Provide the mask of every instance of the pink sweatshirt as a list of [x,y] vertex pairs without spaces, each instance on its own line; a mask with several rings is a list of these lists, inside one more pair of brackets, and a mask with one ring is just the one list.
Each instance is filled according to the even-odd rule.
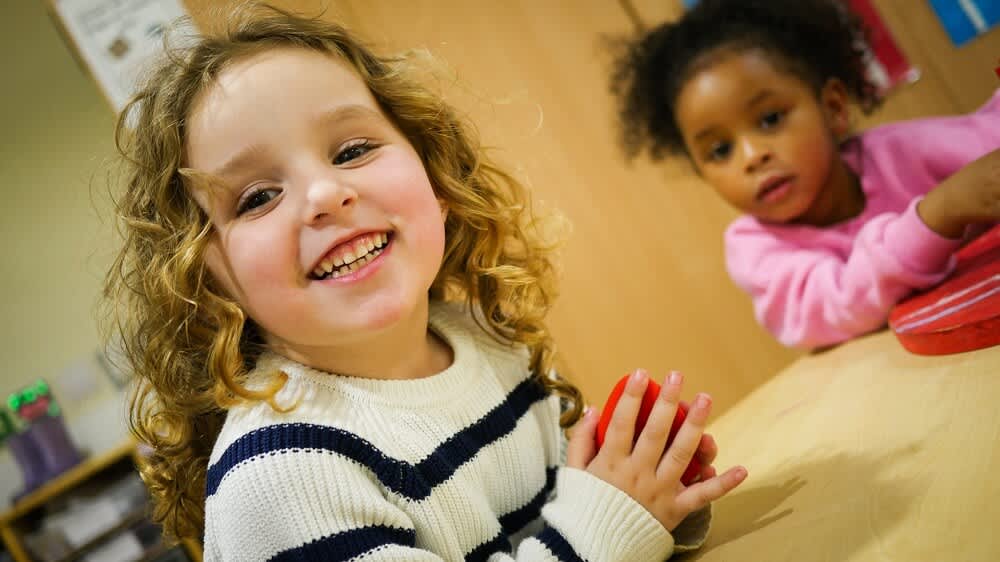
[[838,343],[884,326],[891,307],[913,290],[929,287],[941,281],[953,267],[952,255],[961,243],[940,236],[928,228],[916,213],[916,203],[934,187],[973,160],[1000,147],[1000,89],[980,110],[968,115],[906,121],[874,128],[846,142],[840,151],[845,163],[858,175],[867,200],[862,214],[850,220],[827,228],[763,223],[748,215],[733,221],[725,235],[726,265],[735,283],[751,295],[758,321],[787,346],[810,348]]

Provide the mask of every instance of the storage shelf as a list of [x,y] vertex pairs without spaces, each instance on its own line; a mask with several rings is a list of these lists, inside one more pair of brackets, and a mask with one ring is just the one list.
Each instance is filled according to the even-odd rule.
[[[128,439],[115,448],[89,458],[20,499],[8,510],[0,516],[0,536],[7,551],[16,562],[32,562],[33,558],[29,555],[22,538],[23,533],[37,523],[33,513],[43,508],[48,504],[82,487],[90,487],[94,482],[106,481],[114,473],[118,479],[128,471],[134,471],[139,459],[135,440]],[[71,562],[82,559],[88,553],[103,543],[128,530],[149,517],[149,505],[147,501],[127,515],[115,525],[77,547],[56,562]],[[167,545],[161,539],[159,543],[148,548],[143,554],[142,560],[152,561],[175,548],[181,548],[188,558],[196,562],[202,562],[200,545],[193,541],[183,541],[178,545]]]

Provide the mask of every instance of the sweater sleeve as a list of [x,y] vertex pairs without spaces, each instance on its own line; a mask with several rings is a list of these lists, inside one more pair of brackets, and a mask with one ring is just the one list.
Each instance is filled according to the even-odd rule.
[[727,268],[734,281],[752,297],[757,320],[787,346],[810,348],[839,343],[884,326],[891,307],[913,290],[929,287],[944,278],[954,265],[952,255],[961,242],[944,238],[929,229],[916,214],[917,198],[900,214],[886,213],[873,218],[860,230],[846,259],[825,248],[807,247],[795,240],[785,239],[751,221],[737,221],[728,230],[725,237]]
[[[337,459],[336,455],[300,450],[258,458],[231,469],[206,501],[205,561],[295,560],[344,561],[359,557],[374,561],[443,561],[445,555],[418,547],[418,525],[385,495],[385,491],[361,467]],[[477,560],[546,562],[575,561],[665,560],[674,550],[674,539],[649,512],[623,492],[584,471],[564,467],[558,471],[555,493],[542,508],[543,527],[535,534],[524,538],[511,553],[507,541],[491,541],[489,536],[468,536]],[[470,532],[466,529],[454,529],[444,534]],[[696,530],[692,536],[705,535]]]

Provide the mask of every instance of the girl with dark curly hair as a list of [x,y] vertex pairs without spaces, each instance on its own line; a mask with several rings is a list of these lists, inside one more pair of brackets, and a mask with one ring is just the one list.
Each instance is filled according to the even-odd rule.
[[951,271],[953,253],[978,223],[1000,221],[1000,94],[973,114],[895,123],[851,135],[849,117],[852,101],[867,113],[879,103],[876,88],[866,77],[867,52],[863,28],[839,0],[702,0],[678,21],[663,24],[626,45],[612,78],[612,90],[619,96],[624,148],[631,158],[646,149],[654,160],[669,154],[685,154],[699,175],[743,215],[725,233],[726,266],[735,282],[752,296],[757,319],[785,345],[810,348],[838,343],[882,327],[892,306],[912,291],[936,284]]
[[[490,161],[467,124],[415,74],[411,56],[379,57],[337,24],[252,6],[228,17],[225,30],[196,37],[167,54],[118,121],[118,140],[128,180],[117,204],[125,243],[107,279],[106,291],[136,391],[131,404],[131,429],[152,451],[141,471],[156,500],[155,516],[173,536],[204,540],[205,560],[659,560],[704,541],[711,503],[747,477],[740,467],[717,476],[711,465],[718,448],[702,434],[712,402],[700,394],[670,449],[663,453],[682,385],[673,375],[634,448],[632,431],[649,376],[636,372],[599,452],[595,446],[596,411],[585,414],[566,444],[560,429],[582,418],[579,390],[552,370],[553,344],[545,319],[556,295],[552,248],[521,184]],[[699,482],[686,487],[679,481],[692,455],[704,466]]]

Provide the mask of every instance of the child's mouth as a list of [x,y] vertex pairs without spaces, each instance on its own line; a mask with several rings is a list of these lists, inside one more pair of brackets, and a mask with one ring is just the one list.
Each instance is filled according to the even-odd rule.
[[759,188],[756,197],[757,202],[770,203],[775,202],[783,198],[787,195],[791,188],[793,176],[777,176],[764,181]]
[[386,248],[393,238],[391,231],[365,236],[362,240],[355,241],[347,249],[336,252],[333,257],[328,257],[315,268],[308,276],[313,280],[320,280],[335,279],[349,275],[359,270],[377,258]]

